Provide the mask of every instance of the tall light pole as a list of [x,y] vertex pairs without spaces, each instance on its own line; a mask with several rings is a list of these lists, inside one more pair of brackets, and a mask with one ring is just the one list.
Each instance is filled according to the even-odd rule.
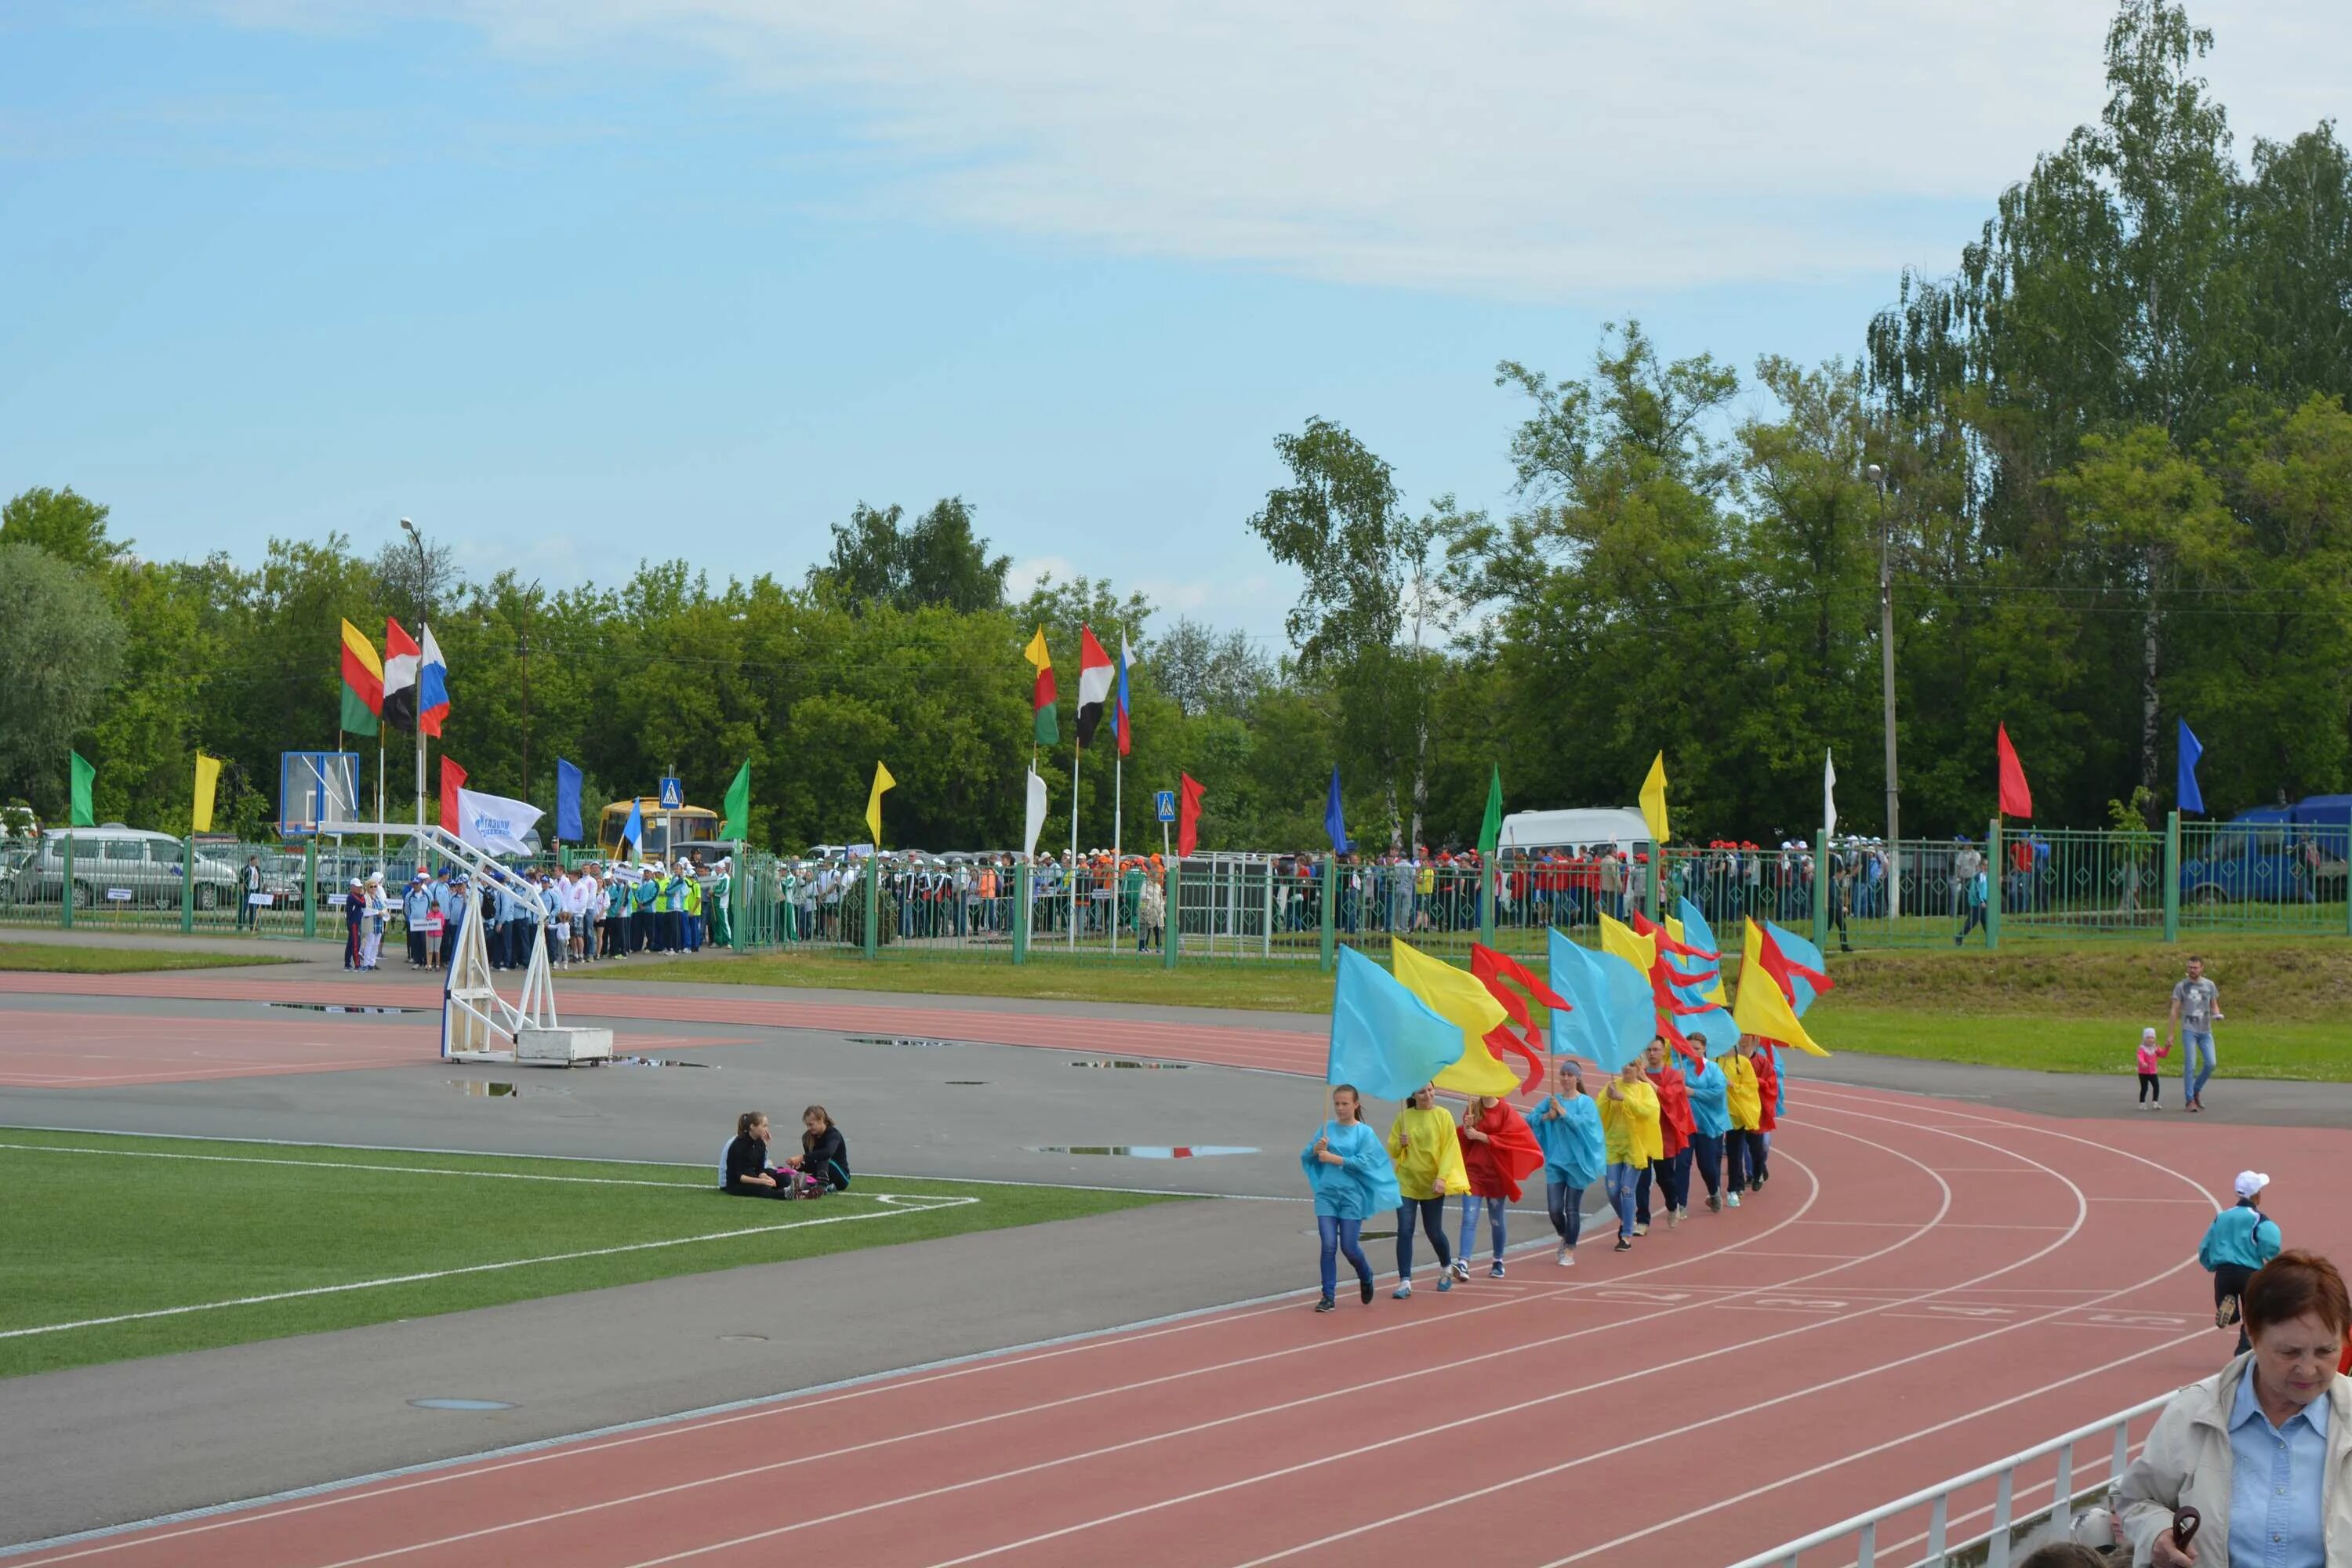
[[1895,656],[1891,578],[1891,531],[1886,509],[1886,475],[1881,464],[1869,464],[1865,474],[1877,490],[1880,541],[1879,579],[1881,620],[1882,679],[1889,910],[1891,917],[1899,920],[1901,910],[1899,797],[1895,719]]
[[[421,657],[415,698],[420,708],[415,721],[416,749],[415,775],[415,825],[418,832],[419,859],[423,859],[423,830],[425,826],[425,737],[422,728]],[[419,559],[418,600],[420,634],[429,629],[430,602],[430,559],[420,532],[410,518],[401,517],[399,525],[411,540]]]

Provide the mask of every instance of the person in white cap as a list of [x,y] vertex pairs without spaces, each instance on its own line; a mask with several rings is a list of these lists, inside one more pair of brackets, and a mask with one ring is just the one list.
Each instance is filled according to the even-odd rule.
[[385,923],[391,910],[381,870],[371,873],[364,887],[364,907],[360,968],[364,971],[376,971],[380,966],[380,954]]
[[2280,1226],[2262,1213],[2257,1203],[2271,1181],[2266,1173],[2246,1169],[2235,1177],[2236,1205],[2215,1215],[2200,1245],[2198,1260],[2213,1275],[2217,1328],[2239,1327],[2237,1353],[2242,1354],[2252,1347],[2242,1321],[2242,1298],[2246,1283],[2255,1271],[2278,1255],[2284,1246]]

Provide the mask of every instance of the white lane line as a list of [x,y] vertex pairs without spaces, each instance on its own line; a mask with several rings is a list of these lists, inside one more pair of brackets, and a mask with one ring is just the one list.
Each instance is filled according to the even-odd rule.
[[1832,1459],[1799,1473],[1702,1507],[1687,1510],[1677,1517],[1551,1561],[1541,1568],[1559,1568],[1681,1525],[1692,1520],[1757,1499],[1786,1486],[1806,1480],[2040,1396],[2052,1390],[2142,1362],[2149,1355],[2186,1343],[2200,1336],[2189,1334],[2055,1381]]
[[[541,1515],[512,1520],[455,1535],[387,1549],[327,1564],[323,1568],[354,1568],[417,1552],[462,1543],[526,1527],[558,1521],[621,1506],[771,1473],[823,1459],[889,1447],[898,1443],[951,1433],[1021,1415],[1063,1408],[1109,1395],[1140,1390],[1318,1350],[1349,1348],[1373,1337],[1460,1321],[1487,1311],[1562,1298],[1591,1287],[1580,1283],[1556,1287],[1542,1294],[1526,1293],[1439,1318],[1430,1317],[1350,1333],[1341,1338],[1227,1361],[1207,1367],[1188,1369],[1106,1389],[1097,1389],[1013,1410],[998,1412],[916,1432],[900,1433],[846,1447],[701,1477],[644,1492],[608,1499]],[[1525,1345],[1517,1345],[1423,1370],[1442,1372],[1492,1358],[1598,1334],[1670,1315],[1665,1312],[1656,1312],[1567,1332]],[[1807,1175],[1811,1189],[1806,1201],[1796,1212],[1800,1216],[1821,1196],[1822,1185],[1811,1169],[1791,1156],[1790,1162]],[[939,1489],[950,1492],[999,1478],[983,1478]],[[864,1512],[915,1499],[899,1499],[850,1511]],[[1640,1273],[1656,1273],[1677,1265],[1659,1265]],[[1215,1426],[1244,1416],[1228,1416],[1206,1425]],[[1795,1222],[1793,1215],[1771,1227],[1775,1229]],[[1156,1437],[1138,1440],[1138,1444],[1160,1440]]]
[[[170,1516],[110,1527],[97,1537],[65,1538],[54,1543],[80,1549],[32,1560],[24,1568],[35,1568],[340,1506],[748,1422],[791,1416],[838,1404],[998,1371],[1018,1371],[1055,1359],[1232,1324],[1268,1314],[1293,1311],[1297,1299],[1312,1293],[1310,1287],[1285,1293],[1269,1304],[1236,1303],[1174,1315],[1181,1321],[1157,1320],[1044,1342],[1041,1346],[1017,1347],[953,1360],[938,1372],[918,1367],[877,1373],[841,1392],[799,1391],[728,1406],[545,1439],[514,1449],[337,1482],[320,1488],[216,1506],[194,1515]],[[1240,1358],[1188,1370],[1182,1376],[1202,1375],[1268,1359],[1349,1346],[1359,1340],[1452,1321],[1483,1308],[1358,1331],[1265,1355]],[[1544,1297],[1519,1297],[1495,1304],[1497,1308],[1600,1290],[1706,1259],[1742,1244],[1737,1242],[1619,1276],[1561,1285]],[[1794,1212],[1747,1239],[1759,1239],[1800,1221],[1822,1195],[1818,1174],[1791,1154],[1786,1159],[1808,1178],[1810,1193]],[[1141,1384],[1092,1391],[1083,1398],[1122,1393]],[[812,1457],[759,1468],[757,1474],[824,1457]],[[49,1549],[37,1542],[10,1549],[20,1552]],[[873,1446],[929,1435],[916,1431]],[[982,1420],[1027,1414],[1015,1408]],[[374,1150],[373,1145],[319,1145]],[[419,1150],[423,1152],[464,1153],[467,1151]],[[268,1140],[208,1140],[268,1143]],[[1077,1189],[1126,1192],[1133,1189]]]
[[391,1287],[547,1264],[728,1240],[792,1229],[894,1216],[979,1203],[977,1196],[924,1198],[919,1207],[891,1207],[856,1215],[843,1215],[764,1226],[494,1262],[100,1317],[92,1319],[0,1331],[0,1340],[9,1340],[268,1303]]
[[[891,1508],[1045,1471],[1116,1453],[1220,1428],[1261,1415],[1278,1414],[1383,1386],[1410,1382],[1503,1356],[1515,1356],[1593,1333],[1612,1333],[1642,1323],[1675,1315],[1682,1309],[1670,1306],[1663,1310],[1496,1350],[1370,1381],[1351,1378],[1345,1386],[1112,1445],[1102,1446],[1024,1466],[782,1525],[635,1563],[631,1568],[651,1568]],[[1490,1418],[1612,1386],[1636,1376],[1697,1363],[1720,1354],[1713,1349],[1678,1361],[1646,1368],[1638,1373],[1562,1390],[1517,1405],[1383,1441],[1197,1494],[1203,1496],[1389,1447]],[[1822,1129],[1834,1137],[1842,1137],[1895,1157],[1924,1171],[1942,1192],[1937,1213],[1910,1236],[1865,1255],[1843,1260],[1841,1267],[1851,1267],[1893,1252],[1930,1233],[1951,1207],[1951,1189],[1932,1168],[1903,1152],[1853,1134]],[[1188,1497],[1168,1500],[956,1559],[952,1563],[969,1562],[1192,1500]],[[1831,1321],[1749,1341],[1750,1344],[1761,1344],[1836,1321]],[[1801,1282],[1814,1275],[1802,1275],[1774,1286],[1758,1288],[1759,1293]],[[1807,1206],[1819,1195],[1819,1180],[1807,1172],[1815,1187]]]
[[466,1177],[580,1184],[595,1184],[717,1191],[716,1182],[661,1182],[626,1178],[605,1178],[324,1161],[303,1161],[247,1156],[206,1155],[169,1152],[36,1144],[0,1142],[0,1150],[99,1156],[107,1158],[176,1160],[201,1163],[279,1166],[306,1169]]

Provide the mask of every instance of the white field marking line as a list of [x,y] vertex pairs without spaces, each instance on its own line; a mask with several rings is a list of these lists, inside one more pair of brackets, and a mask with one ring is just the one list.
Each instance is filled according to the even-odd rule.
[[240,1307],[390,1287],[546,1264],[727,1240],[793,1229],[893,1216],[978,1204],[977,1196],[939,1196],[920,1199],[919,1207],[891,1207],[863,1214],[837,1215],[772,1225],[495,1262],[120,1314],[68,1322],[0,1331],[2,1341]]
[[[1987,1116],[1971,1116],[1968,1120],[1990,1123],[1994,1126],[2053,1137],[2074,1142],[2083,1143],[2107,1152],[2121,1154],[2162,1172],[2174,1179],[2195,1188],[2205,1194],[2205,1201],[2218,1211],[2218,1202],[2200,1184],[2187,1176],[2126,1151],[2051,1129],[2041,1128],[2026,1122],[2020,1122]],[[2155,1281],[2151,1280],[2119,1290],[2107,1292],[2090,1300],[2055,1309],[2032,1321],[2045,1321],[2062,1316],[2066,1312],[2086,1309],[2097,1305],[2102,1301],[2114,1300],[2117,1297],[2129,1294],[2131,1290],[2141,1289]],[[1870,1112],[1845,1109],[1838,1105],[1833,1104],[1826,1108],[1832,1114],[1839,1114],[1864,1120],[1894,1122],[1895,1118],[1876,1115]],[[1781,1485],[1807,1478],[1819,1470],[1802,1476],[1788,1478],[1782,1481],[1743,1494],[1743,1499],[1751,1499]],[[1606,1544],[1616,1545],[1649,1534],[1675,1523],[1682,1522],[1679,1519],[1652,1528],[1634,1536],[1628,1536]],[[2186,1343],[2199,1337],[2202,1331],[2198,1331],[2153,1348],[2158,1350],[2168,1349],[2177,1345]],[[2152,1352],[2145,1349],[2111,1365],[2123,1364],[2142,1359]],[[1863,1102],[1884,1109],[1890,1108],[1886,1100],[1876,1099],[1867,1099]],[[1706,1509],[1702,1509],[1692,1514],[1685,1514],[1683,1518],[1696,1517],[1697,1513],[1710,1512],[1721,1503]],[[2186,1261],[2155,1279],[2159,1279],[2168,1277],[2186,1265]],[[1947,1136],[1958,1137],[1967,1142],[1976,1142],[1960,1134],[1951,1132],[1948,1130],[1938,1129],[1945,1131]],[[1844,1461],[1841,1460],[1821,1468],[1826,1469]],[[1546,1568],[1559,1568],[1559,1563],[1546,1565]],[[1576,1559],[1570,1558],[1559,1560],[1563,1563]],[[2021,1327],[2031,1326],[2024,1323],[2012,1326]],[[1839,1098],[1833,1095],[1827,1097],[1833,1100]],[[1577,1554],[1580,1556],[1591,1554],[1587,1552]],[[1874,1449],[1864,1452],[1875,1452],[1879,1450]],[[1913,1537],[1915,1541],[1925,1537]],[[1849,1458],[1858,1456],[1849,1455]],[[1926,1434],[1914,1434],[1915,1436]],[[1940,1427],[1928,1430],[1939,1430]],[[1604,1548],[1593,1548],[1597,1551]]]
[[[1690,1521],[1760,1497],[1789,1485],[1812,1479],[1855,1461],[1874,1456],[2037,1397],[2050,1391],[2139,1362],[2151,1353],[2189,1342],[2200,1335],[2190,1333],[2059,1380],[1843,1456],[1791,1476],[1685,1512],[1676,1517],[1547,1563],[1540,1568],[1561,1568],[1596,1554],[1680,1526]],[[1896,1544],[1881,1548],[1882,1552],[1900,1550]]]
[[[616,1507],[771,1473],[821,1459],[886,1447],[898,1443],[949,1434],[998,1421],[1062,1408],[1095,1399],[1131,1392],[1317,1350],[1351,1347],[1363,1340],[1436,1323],[1454,1322],[1475,1314],[1569,1296],[1582,1288],[1581,1283],[1558,1286],[1545,1294],[1522,1293],[1443,1318],[1425,1318],[1347,1334],[1343,1338],[1231,1360],[1205,1368],[1192,1368],[1109,1388],[1097,1389],[1013,1410],[997,1412],[916,1432],[898,1434],[845,1447],[702,1477],[632,1495],[608,1499],[538,1516],[509,1521],[451,1536],[385,1550],[325,1565],[329,1568],[353,1568],[412,1552],[461,1543],[518,1529],[561,1521]],[[1612,1323],[1577,1331],[1536,1342],[1539,1346],[1607,1331],[1624,1325]],[[1790,1161],[1807,1174],[1811,1189],[1800,1215],[1818,1198],[1822,1188],[1811,1169],[1791,1156]],[[1516,1346],[1431,1369],[1440,1371],[1528,1348]],[[1629,1320],[1637,1323],[1670,1314],[1660,1312]],[[1656,1273],[1678,1265],[1657,1265],[1640,1273]],[[985,1479],[941,1489],[952,1490],[986,1482]],[[1772,1229],[1794,1222],[1780,1220]],[[870,1507],[892,1506],[888,1501]]]
[[[100,1156],[110,1158],[142,1158],[289,1167],[289,1168],[500,1179],[575,1184],[608,1184],[669,1189],[718,1191],[717,1184],[707,1181],[697,1183],[660,1182],[624,1178],[602,1178],[335,1162],[287,1160],[247,1156],[204,1155],[166,1152],[0,1142],[0,1150]],[[842,1195],[865,1196],[876,1194],[854,1193]]]
[[[779,1415],[793,1415],[837,1403],[910,1389],[986,1372],[1024,1368],[1045,1361],[1239,1322],[1261,1315],[1295,1310],[1295,1300],[1314,1288],[1287,1291],[1273,1303],[1237,1310],[1213,1307],[1182,1316],[1186,1321],[1134,1331],[1115,1328],[1075,1338],[1080,1342],[1047,1342],[1049,1347],[1024,1355],[1016,1350],[962,1358],[950,1369],[909,1379],[887,1371],[858,1381],[859,1386],[814,1398],[785,1394],[747,1409],[727,1407],[723,1413],[630,1424],[616,1435],[579,1444],[563,1437],[546,1439],[527,1454],[469,1468],[461,1458],[413,1479],[391,1480],[365,1490],[354,1489],[272,1507],[267,1497],[236,1511],[163,1533],[131,1535],[147,1527],[142,1521],[110,1528],[105,1540],[73,1552],[40,1558],[25,1565],[33,1568],[386,1496],[530,1466]],[[1725,1253],[1742,1243],[1736,1242],[1602,1280],[1564,1281],[1545,1297],[1520,1296],[1493,1304],[1495,1309],[1617,1287]],[[1262,1355],[1240,1358],[1197,1368],[1181,1375],[1206,1374],[1278,1356],[1347,1346],[1358,1340],[1454,1320],[1492,1308],[1479,1307],[1454,1313],[1451,1317],[1422,1319]],[[1809,1177],[1810,1194],[1794,1213],[1742,1241],[1766,1237],[1798,1221],[1820,1199],[1822,1188],[1817,1174],[1802,1161],[1790,1154],[1786,1160]],[[1086,1397],[1118,1394],[1141,1384],[1090,1392]],[[271,1141],[214,1139],[217,1142],[267,1142]],[[904,1441],[931,1434],[919,1432],[903,1435]],[[1027,1414],[1020,1409],[983,1419]],[[560,1156],[501,1156],[521,1158],[563,1158]],[[376,1146],[316,1145],[368,1149]],[[1131,1189],[1080,1189],[1125,1192]],[[467,1151],[418,1151],[461,1153]]]
[[[1592,1392],[1706,1360],[1715,1352],[1710,1352],[1496,1409],[1344,1451],[1138,1507],[941,1562],[932,1568],[950,1568],[1071,1534],[1349,1459],[1399,1444],[1415,1441],[1496,1416],[1509,1415],[1581,1393]],[[1731,1410],[1669,1432],[1651,1435],[1601,1453],[1587,1455],[1507,1482],[1484,1488],[1255,1559],[1243,1568],[1252,1568],[1448,1507],[1622,1452],[1819,1394],[1823,1389],[1960,1348],[1977,1342],[1965,1340],[1937,1347],[1835,1380]],[[1816,1128],[1873,1146],[1928,1172],[1944,1192],[1939,1215],[1909,1237],[1847,1264],[1850,1268],[1895,1249],[1935,1229],[1953,1200],[1949,1186],[1933,1168],[1906,1153],[1853,1134]],[[2087,1220],[2089,1209],[2079,1188],[2060,1172],[2048,1173],[2074,1192],[2079,1208],[2074,1227],[2037,1252],[1965,1282],[1969,1287],[2028,1266],[2062,1248]],[[1745,1342],[1751,1346],[1766,1344],[1878,1314],[1882,1309],[1874,1306],[1787,1329]],[[1947,1292],[1942,1289],[1923,1293],[1913,1300],[1926,1300]],[[654,1563],[675,1559],[657,1559],[633,1568],[654,1568]],[[2002,1327],[1977,1338],[1988,1338],[2009,1330]]]
[[[778,1536],[795,1530],[811,1528],[908,1503],[919,1501],[1042,1471],[1052,1470],[1062,1466],[1218,1428],[1265,1415],[1278,1414],[1383,1385],[1417,1380],[1428,1373],[1447,1372],[1500,1356],[1515,1355],[1596,1333],[1611,1333],[1648,1321],[1673,1316],[1681,1310],[1679,1303],[1661,1310],[1517,1344],[1373,1381],[1353,1383],[1349,1385],[1251,1410],[1231,1414],[1189,1426],[1159,1433],[1117,1444],[1095,1447],[1081,1452],[935,1488],[922,1492],[884,1500],[816,1518],[803,1520],[748,1535],[712,1543],[635,1564],[632,1568],[649,1568]],[[1943,1191],[1937,1213],[1909,1237],[1866,1255],[1843,1260],[1843,1267],[1851,1267],[1896,1250],[1933,1230],[1937,1220],[1950,1209],[1951,1191],[1929,1167],[1902,1152],[1855,1135],[1821,1128],[1833,1137],[1841,1137],[1892,1155],[1926,1171]],[[1627,1379],[1617,1378],[1592,1384],[1560,1391],[1498,1412],[1488,1412],[1423,1432],[1385,1440],[1348,1453],[1312,1462],[1318,1464],[1353,1457],[1436,1432],[1442,1432],[1495,1414],[1505,1414],[1606,1387]],[[986,1556],[1112,1521],[1101,1520],[986,1551],[973,1556]],[[1717,1353],[1711,1351],[1657,1367],[1644,1369],[1644,1373],[1696,1363]],[[1810,1207],[1821,1193],[1818,1178],[1801,1162],[1794,1162],[1806,1172],[1814,1187],[1804,1206]],[[1793,1333],[1805,1331],[1826,1324],[1816,1323],[1749,1342],[1759,1344]],[[1836,1269],[1825,1269],[1759,1290],[1781,1289]],[[1123,1518],[1135,1513],[1145,1512],[1168,1504],[1160,1503],[1129,1510],[1113,1518]],[[1291,1469],[1308,1468],[1312,1465],[1301,1465]],[[972,1561],[970,1556],[956,1562]],[[1232,1486],[1250,1484],[1246,1480]]]

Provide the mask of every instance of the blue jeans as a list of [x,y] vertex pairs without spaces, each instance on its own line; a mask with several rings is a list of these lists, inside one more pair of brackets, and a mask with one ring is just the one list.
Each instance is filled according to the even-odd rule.
[[1690,1139],[1690,1152],[1693,1163],[1703,1181],[1709,1196],[1717,1195],[1721,1186],[1724,1153],[1724,1136],[1694,1132]]
[[1563,1243],[1572,1249],[1580,1238],[1581,1219],[1580,1207],[1582,1189],[1555,1180],[1547,1182],[1547,1207],[1549,1218]]
[[1451,1267],[1452,1253],[1445,1232],[1444,1198],[1442,1194],[1424,1200],[1406,1199],[1397,1211],[1397,1255],[1400,1283],[1409,1283],[1412,1268],[1414,1224],[1417,1217],[1433,1247],[1441,1270]]
[[[2182,1062],[2185,1100],[2196,1100],[2201,1094],[2201,1090],[2218,1066],[2218,1057],[2210,1031],[2193,1031],[2184,1027],[2181,1032],[2183,1053]],[[2200,1071],[2200,1050],[2203,1064]]]
[[1502,1263],[1506,1246],[1506,1220],[1507,1200],[1499,1197],[1480,1197],[1466,1194],[1461,1196],[1459,1257],[1466,1262],[1474,1256],[1476,1222],[1479,1207],[1483,1205],[1488,1223],[1492,1246],[1492,1262]]
[[1630,1239],[1633,1234],[1637,1184],[1646,1168],[1630,1164],[1610,1163],[1604,1172],[1604,1190],[1611,1206],[1618,1214],[1620,1239]]
[[1320,1272],[1322,1294],[1326,1300],[1335,1297],[1337,1278],[1336,1267],[1338,1256],[1343,1253],[1363,1284],[1369,1289],[1373,1275],[1359,1244],[1361,1220],[1318,1215],[1317,1220],[1320,1251]]

